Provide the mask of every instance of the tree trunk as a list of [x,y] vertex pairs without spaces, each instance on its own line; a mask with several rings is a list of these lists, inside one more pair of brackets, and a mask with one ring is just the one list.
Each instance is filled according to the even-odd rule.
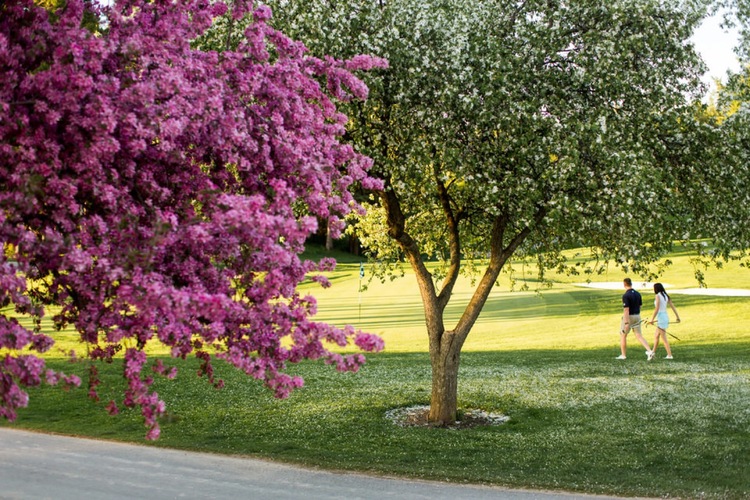
[[325,245],[326,251],[330,251],[333,250],[334,246],[334,242],[332,237],[331,234],[330,228],[330,224],[328,223],[326,227],[326,238]]
[[[432,425],[445,426],[455,423],[457,414],[457,390],[460,350],[448,345],[448,349],[438,352],[431,356],[432,380],[432,390],[428,420]],[[452,335],[447,331],[445,335]]]
[[352,234],[349,239],[349,251],[352,255],[359,256],[360,254],[360,247],[359,240],[356,235],[357,234]]
[[[470,301],[454,329],[446,330],[444,324],[444,311],[450,300],[461,266],[461,250],[459,228],[461,212],[455,213],[447,187],[443,184],[436,169],[435,176],[437,190],[446,219],[449,238],[450,263],[439,294],[433,281],[433,277],[425,265],[417,242],[406,230],[406,218],[402,210],[400,200],[393,189],[386,189],[380,192],[381,201],[386,213],[389,236],[398,242],[415,273],[423,304],[428,335],[432,373],[432,388],[428,422],[434,425],[445,426],[455,423],[457,415],[457,392],[460,352],[465,340],[484,306],[504,264],[531,232],[530,226],[525,227],[508,238],[508,243],[504,246],[508,219],[504,217],[496,217],[490,236],[490,262]],[[543,207],[538,207],[535,217],[535,224],[539,223],[546,213]]]

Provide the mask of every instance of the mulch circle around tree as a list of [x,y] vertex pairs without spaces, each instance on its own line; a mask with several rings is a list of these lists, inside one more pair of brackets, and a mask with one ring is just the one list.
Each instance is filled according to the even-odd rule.
[[[386,412],[386,417],[396,425],[402,427],[438,427],[428,422],[429,406],[425,405],[415,406],[394,408]],[[490,413],[483,410],[473,409],[459,410],[459,417],[454,424],[440,427],[451,429],[462,429],[480,426],[485,426],[500,425],[508,421],[510,417],[496,413]]]

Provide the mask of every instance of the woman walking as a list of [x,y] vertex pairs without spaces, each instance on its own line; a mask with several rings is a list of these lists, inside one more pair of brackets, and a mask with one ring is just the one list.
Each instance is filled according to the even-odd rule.
[[671,299],[666,292],[664,286],[660,283],[654,283],[655,300],[654,303],[655,309],[652,317],[649,323],[653,325],[656,320],[657,326],[654,344],[649,359],[653,359],[659,343],[660,335],[663,340],[664,346],[667,352],[666,359],[673,359],[671,348],[668,341],[666,330],[669,324],[669,317],[667,311],[667,307],[671,307],[675,314],[677,324],[681,321],[678,313]]

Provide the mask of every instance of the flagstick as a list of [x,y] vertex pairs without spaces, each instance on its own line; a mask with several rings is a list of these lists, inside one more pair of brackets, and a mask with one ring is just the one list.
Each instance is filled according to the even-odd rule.
[[358,295],[358,312],[359,310],[358,322],[361,323],[361,303],[362,279],[364,276],[364,266],[362,262],[360,262],[359,282]]

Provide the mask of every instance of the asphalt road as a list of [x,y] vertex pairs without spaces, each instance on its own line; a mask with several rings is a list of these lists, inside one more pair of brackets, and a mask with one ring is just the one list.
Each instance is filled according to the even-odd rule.
[[0,499],[108,500],[113,499],[285,499],[306,500],[329,499],[423,499],[427,500],[488,499],[531,500],[612,499],[608,497],[507,489],[410,480],[323,471],[286,465],[264,460],[179,451],[145,446],[37,433],[8,428],[0,428]]

